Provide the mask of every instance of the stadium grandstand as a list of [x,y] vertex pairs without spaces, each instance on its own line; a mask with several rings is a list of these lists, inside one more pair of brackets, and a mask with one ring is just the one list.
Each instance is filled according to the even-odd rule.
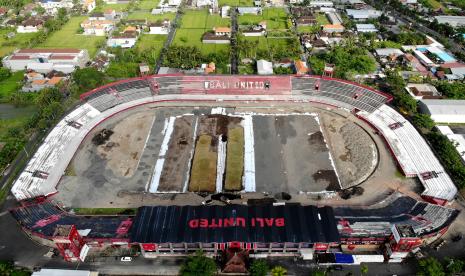
[[106,119],[117,113],[139,105],[165,101],[258,101],[276,101],[317,102],[345,109],[357,113],[359,117],[367,121],[383,135],[391,149],[393,154],[406,176],[419,178],[425,189],[422,196],[430,202],[443,205],[454,199],[457,191],[452,181],[425,141],[412,125],[393,109],[386,105],[392,98],[388,95],[358,84],[332,78],[311,76],[243,76],[204,76],[156,75],[119,81],[95,89],[81,96],[82,104],[57,124],[47,137],[45,141],[31,159],[24,170],[14,184],[12,192],[18,200],[50,195],[56,192],[56,186],[78,147],[90,130]]

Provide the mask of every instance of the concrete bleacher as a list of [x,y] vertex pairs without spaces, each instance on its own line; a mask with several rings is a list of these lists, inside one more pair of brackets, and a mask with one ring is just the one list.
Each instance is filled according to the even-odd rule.
[[51,175],[55,167],[60,161],[62,156],[68,149],[68,145],[73,138],[81,131],[80,127],[87,124],[93,118],[100,114],[100,112],[88,104],[84,104],[74,110],[56,125],[56,127],[51,131],[37,151],[31,158],[23,171],[15,182],[11,190],[15,197],[19,200],[45,195],[52,194],[56,192],[55,188],[56,184],[49,180],[50,173]]
[[[422,194],[422,196],[448,201],[453,200],[458,190],[449,176],[427,143],[410,122],[407,121],[403,116],[387,105],[383,105],[372,113],[364,112],[358,114],[375,126],[384,136],[405,175],[411,177],[418,177],[425,189]],[[432,172],[435,176],[429,178],[421,175]],[[392,126],[400,123],[395,129]]]
[[340,221],[349,222],[346,231],[342,231],[344,237],[360,237],[389,236],[391,233],[391,227],[393,224],[400,225],[408,225],[412,226],[415,233],[420,236],[431,234],[449,226],[459,213],[457,210],[429,203],[416,201],[412,198],[396,193],[393,198],[388,200],[389,202],[383,206],[375,206],[367,208],[356,208],[342,207],[334,208],[335,217]]

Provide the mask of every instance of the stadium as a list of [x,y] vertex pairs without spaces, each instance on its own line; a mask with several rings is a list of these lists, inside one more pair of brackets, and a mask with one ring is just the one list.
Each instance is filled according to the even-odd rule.
[[[363,262],[363,256],[376,255],[383,261],[400,261],[415,247],[430,242],[444,234],[457,216],[459,211],[445,206],[454,200],[457,190],[453,182],[426,142],[410,122],[388,104],[392,100],[391,96],[358,84],[328,77],[313,76],[210,76],[156,75],[114,82],[81,95],[81,104],[65,116],[50,132],[13,185],[12,193],[22,205],[10,211],[25,231],[42,242],[58,249],[67,261],[84,260],[88,253],[107,247],[138,247],[144,257],[181,256],[201,249],[210,255],[220,255],[229,250],[241,250],[252,257],[281,256],[299,256],[307,259],[333,252],[350,253],[352,262]],[[134,214],[82,216],[72,213],[73,208],[137,208]]]

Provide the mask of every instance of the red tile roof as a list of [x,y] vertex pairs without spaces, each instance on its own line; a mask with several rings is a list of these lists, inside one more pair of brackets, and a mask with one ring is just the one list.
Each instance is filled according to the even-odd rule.
[[79,49],[42,49],[39,48],[35,49],[22,49],[17,52],[18,53],[22,54],[37,53],[70,53],[77,54],[81,52],[81,50]]

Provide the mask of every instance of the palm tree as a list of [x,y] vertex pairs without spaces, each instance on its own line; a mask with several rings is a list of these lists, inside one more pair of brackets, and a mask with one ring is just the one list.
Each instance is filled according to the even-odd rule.
[[271,271],[272,276],[285,276],[287,275],[287,271],[284,267],[280,266],[275,266]]

